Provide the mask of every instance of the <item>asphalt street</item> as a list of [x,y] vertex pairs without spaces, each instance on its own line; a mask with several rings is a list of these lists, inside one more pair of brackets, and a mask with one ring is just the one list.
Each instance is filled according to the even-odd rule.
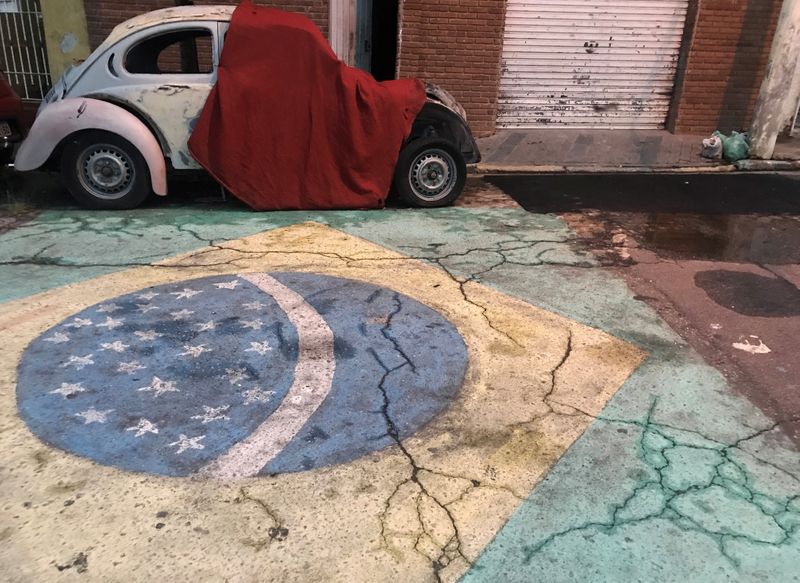
[[55,179],[7,180],[7,203],[0,213],[0,382],[0,568],[8,581],[470,581],[779,581],[800,580],[800,367],[798,363],[800,206],[795,175],[634,175],[473,176],[459,205],[447,209],[256,213],[222,196],[218,188],[202,179],[174,183],[172,195],[130,212],[89,212],[73,206]]

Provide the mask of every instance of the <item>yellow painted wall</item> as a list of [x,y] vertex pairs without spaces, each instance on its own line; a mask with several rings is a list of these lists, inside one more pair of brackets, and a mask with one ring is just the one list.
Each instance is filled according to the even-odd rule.
[[83,60],[90,54],[87,25],[84,4],[84,0],[41,0],[41,5],[51,80],[56,81],[67,67]]

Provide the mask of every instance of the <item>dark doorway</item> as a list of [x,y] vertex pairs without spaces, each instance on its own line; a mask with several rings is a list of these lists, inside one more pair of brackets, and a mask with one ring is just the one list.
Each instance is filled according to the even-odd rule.
[[370,71],[377,81],[395,79],[397,53],[398,13],[398,0],[372,0],[372,53]]

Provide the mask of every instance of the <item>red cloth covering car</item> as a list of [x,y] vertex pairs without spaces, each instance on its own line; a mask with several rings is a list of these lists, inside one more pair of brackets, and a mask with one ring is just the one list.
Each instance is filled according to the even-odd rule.
[[256,210],[352,208],[376,208],[384,205],[399,152],[426,100],[424,84],[416,79],[378,82],[367,73],[340,62],[317,27],[306,17],[274,9],[257,7],[246,1],[233,14],[218,72],[217,82],[208,99],[188,144],[193,157],[234,194]]

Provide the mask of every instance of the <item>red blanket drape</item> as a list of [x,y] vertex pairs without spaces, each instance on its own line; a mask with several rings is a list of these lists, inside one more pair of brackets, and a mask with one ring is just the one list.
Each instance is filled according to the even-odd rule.
[[204,107],[188,144],[194,158],[231,192],[256,210],[356,208],[383,207],[400,149],[426,99],[423,84],[417,80],[377,82],[369,74],[340,63],[317,27],[304,16],[252,5],[248,0],[234,10],[218,72],[218,79]]

